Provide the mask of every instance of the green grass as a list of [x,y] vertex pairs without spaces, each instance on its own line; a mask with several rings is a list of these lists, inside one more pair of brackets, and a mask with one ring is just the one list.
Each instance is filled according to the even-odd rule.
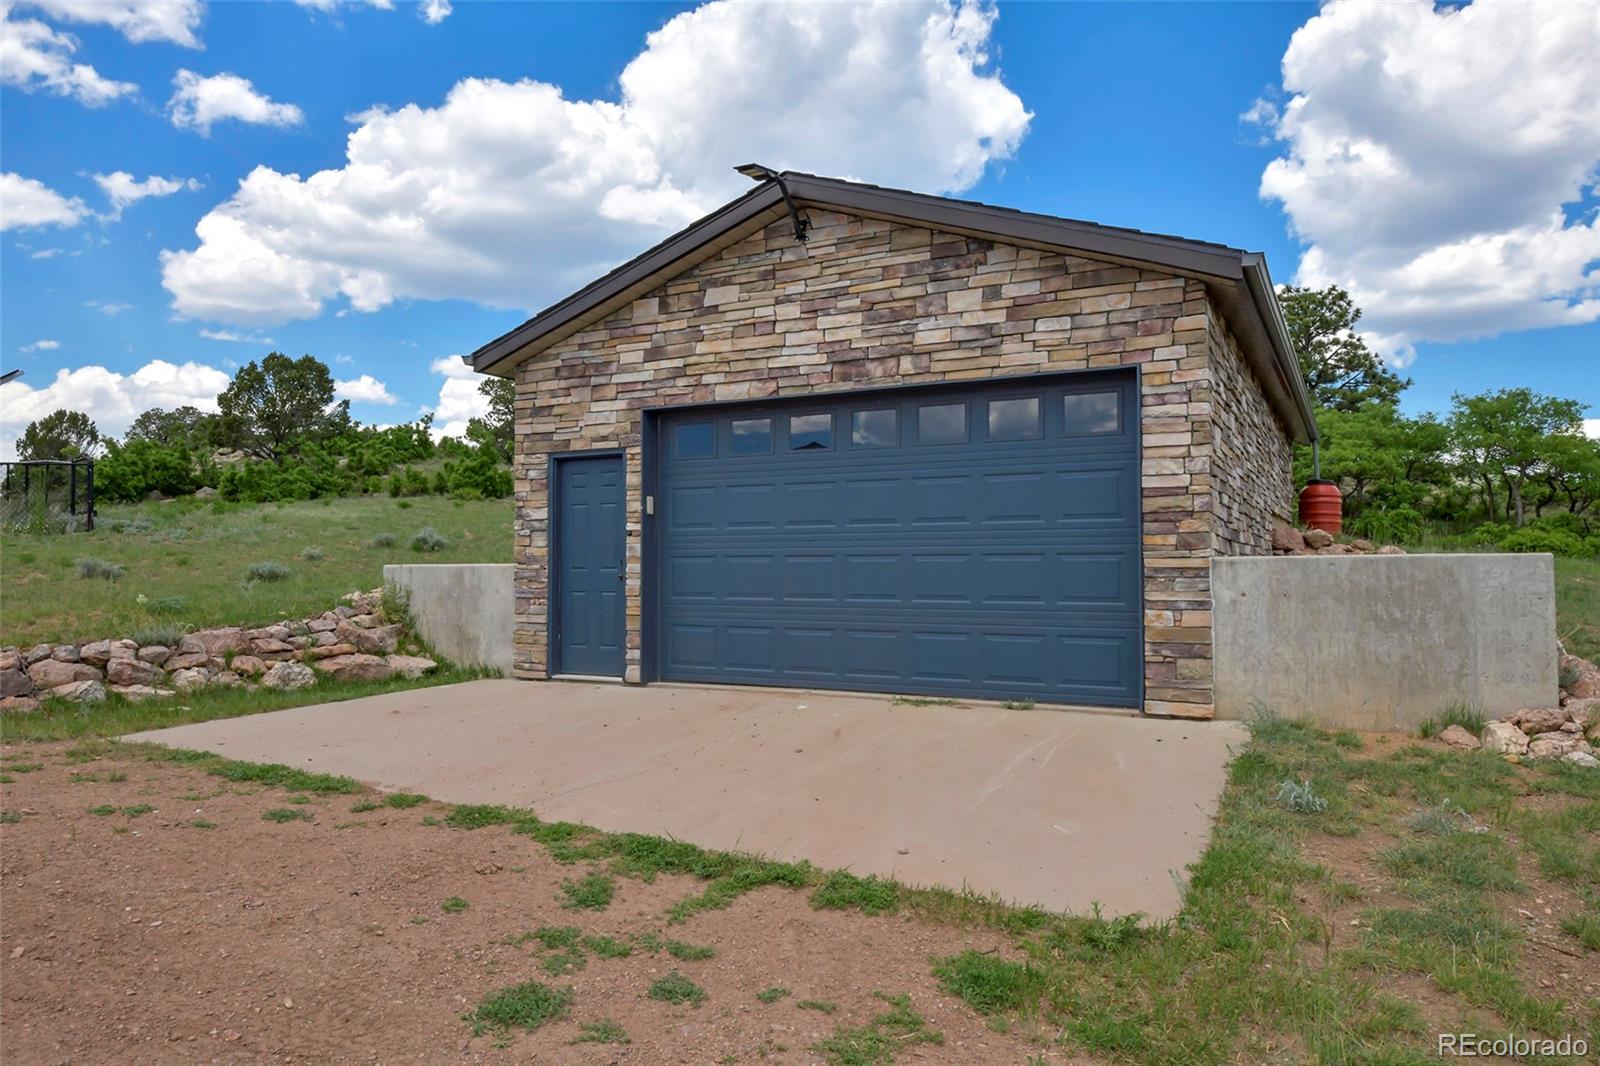
[[528,981],[498,990],[481,1000],[473,1011],[464,1016],[476,1036],[488,1031],[506,1032],[513,1028],[533,1031],[550,1021],[563,1018],[568,1014],[573,996],[572,988],[555,989],[537,981]]
[[1600,661],[1600,560],[1555,557],[1555,582],[1558,636],[1564,641],[1569,652],[1592,661]]
[[292,808],[276,808],[265,811],[261,817],[266,820],[281,824],[296,821],[312,821],[312,815],[308,812]]
[[[407,541],[420,526],[433,526],[452,542],[436,557],[443,562],[484,563],[511,561],[511,501],[459,501],[429,496],[400,501],[381,496],[281,504],[211,504],[186,498],[166,503],[100,507],[96,533],[0,536],[0,568],[6,573],[6,603],[0,643],[26,646],[42,641],[73,641],[120,635],[159,623],[188,630],[223,625],[264,625],[280,618],[299,618],[321,613],[347,592],[381,586],[383,564],[416,561]],[[244,560],[300,557],[289,576],[268,582],[246,582]],[[126,571],[119,580],[81,580],[74,576],[78,558],[91,557]],[[398,535],[394,544],[374,546],[371,542],[385,531]],[[302,557],[307,547],[321,548],[322,558]],[[128,523],[126,532],[112,532],[119,519]],[[70,580],[71,595],[62,595],[65,580]]]
[[814,891],[810,898],[811,905],[818,909],[858,909],[869,915],[890,914],[898,908],[899,892],[897,883],[873,875],[863,878],[844,871],[834,871]]
[[1045,973],[1028,962],[1013,962],[997,956],[969,949],[936,962],[932,970],[945,991],[962,999],[978,1013],[988,1015],[1025,1009],[1037,1003],[1045,987]]
[[629,942],[607,935],[591,935],[583,937],[581,944],[600,958],[622,958],[629,957],[633,951],[633,947]]
[[829,1015],[836,1013],[839,1008],[836,1002],[811,999],[798,1000],[795,1005],[797,1009],[812,1011]]
[[890,1006],[887,1011],[877,1016],[867,1026],[855,1028],[840,1027],[829,1037],[812,1046],[831,1066],[887,1066],[894,1061],[897,1052],[917,1044],[943,1044],[943,1034],[928,1028],[925,1019],[911,1008],[909,996],[892,997],[878,991],[877,996]]
[[616,886],[614,877],[606,872],[594,871],[576,880],[565,880],[561,887],[563,909],[603,910],[610,905],[615,893]]
[[792,994],[789,989],[781,986],[774,986],[757,992],[754,997],[764,1004],[771,1004]]
[[648,992],[649,998],[675,1005],[687,1003],[697,1005],[707,999],[707,994],[703,988],[675,969],[651,984]]
[[456,896],[452,896],[443,901],[440,906],[441,911],[448,914],[457,914],[466,911],[470,905],[467,901],[460,897]]
[[607,1018],[592,1022],[579,1023],[579,1035],[573,1038],[571,1043],[627,1044],[631,1042],[623,1026],[612,1019]]
[[1475,737],[1480,735],[1486,723],[1486,718],[1480,709],[1473,705],[1462,703],[1451,703],[1438,717],[1425,720],[1421,725],[1419,731],[1422,738],[1432,738],[1451,725],[1459,725]]

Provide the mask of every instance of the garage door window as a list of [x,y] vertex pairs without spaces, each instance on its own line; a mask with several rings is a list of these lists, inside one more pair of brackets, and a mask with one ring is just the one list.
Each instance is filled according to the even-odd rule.
[[831,414],[790,415],[789,426],[790,450],[824,450],[832,447],[833,423]]
[[1120,431],[1120,409],[1119,394],[1114,391],[1069,394],[1064,397],[1064,424],[1066,434],[1116,433]]
[[852,414],[851,445],[858,447],[894,447],[898,445],[898,413],[895,408],[857,411]]
[[924,405],[918,410],[918,443],[923,444],[948,444],[963,443],[967,442],[966,407],[964,403]]
[[988,403],[988,436],[991,441],[1032,440],[1041,438],[1040,413],[1040,401],[1038,397],[993,400]]
[[731,421],[731,451],[734,456],[771,454],[772,442],[771,420],[767,417],[757,419],[735,420]]
[[682,459],[714,458],[716,454],[716,446],[714,425],[708,421],[678,425],[674,435],[674,446],[676,457]]

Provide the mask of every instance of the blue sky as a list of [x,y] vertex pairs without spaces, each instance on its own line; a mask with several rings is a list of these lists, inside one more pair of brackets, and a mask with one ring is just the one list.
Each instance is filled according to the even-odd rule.
[[[41,408],[72,402],[119,429],[138,407],[197,398],[236,365],[275,349],[328,361],[363,421],[399,422],[431,407],[445,423],[471,414],[473,383],[437,360],[468,351],[744,187],[726,168],[751,159],[1265,251],[1277,280],[1340,281],[1367,299],[1374,342],[1407,365],[1409,410],[1447,409],[1451,393],[1521,385],[1582,400],[1600,418],[1600,239],[1593,182],[1600,155],[1600,43],[1591,17],[1569,34],[1529,38],[1483,14],[1404,4],[1319,8],[1311,4],[1002,4],[995,8],[899,5],[893,9],[458,3],[431,22],[415,4],[180,3],[158,10],[119,0],[85,13],[48,0],[7,9],[0,103],[0,169],[8,175],[0,250],[0,365],[27,372],[0,405],[0,448]],[[125,203],[119,214],[98,176],[121,173]],[[368,138],[356,167],[347,138],[358,129]],[[1523,95],[1537,102],[1524,114],[1499,102]],[[1352,42],[1376,67],[1351,69]]]

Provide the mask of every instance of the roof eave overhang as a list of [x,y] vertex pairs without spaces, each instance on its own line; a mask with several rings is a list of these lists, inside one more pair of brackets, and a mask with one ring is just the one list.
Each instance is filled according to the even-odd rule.
[[[917,194],[795,174],[784,175],[792,196],[799,204],[1058,252],[1067,252],[1200,280],[1217,296],[1252,367],[1295,441],[1310,442],[1317,434],[1312,408],[1263,256],[1231,248]],[[786,209],[776,182],[767,181],[474,352],[469,360],[477,372],[506,376],[517,363],[536,355],[783,216]]]

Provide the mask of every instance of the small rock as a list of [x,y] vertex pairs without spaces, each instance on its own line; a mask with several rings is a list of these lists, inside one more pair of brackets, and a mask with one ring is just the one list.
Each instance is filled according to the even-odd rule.
[[135,656],[141,660],[159,666],[167,662],[173,656],[173,651],[170,647],[163,645],[149,645],[139,649]]
[[1312,528],[1304,531],[1303,538],[1307,547],[1317,550],[1333,545],[1334,541],[1332,534],[1324,530]]
[[23,666],[21,654],[17,648],[10,647],[0,650],[0,670],[20,670]]
[[1586,699],[1570,699],[1563,708],[1571,721],[1577,724],[1581,727],[1586,728],[1600,721],[1600,698],[1588,698]]
[[1529,741],[1527,736],[1520,728],[1505,721],[1492,721],[1486,725],[1481,735],[1481,743],[1484,750],[1499,754],[1519,755],[1528,751]]
[[313,648],[305,650],[303,654],[304,659],[310,661],[349,655],[357,653],[358,649],[353,645],[345,643],[334,643],[326,646]]
[[[193,493],[194,499],[205,500],[212,499],[218,495],[218,489],[208,486],[202,486]],[[236,1032],[232,1038],[236,1040],[238,1035]]]
[[19,696],[32,696],[36,690],[36,684],[29,674],[20,669],[13,667],[0,670],[0,698]]
[[433,660],[423,657],[393,654],[386,657],[386,661],[393,673],[408,679],[416,679],[437,668],[437,663]]
[[192,635],[202,646],[209,656],[221,657],[230,652],[240,653],[249,651],[249,641],[240,627],[225,627],[199,631]]
[[1562,756],[1563,761],[1569,762],[1588,768],[1600,768],[1600,760],[1592,753],[1581,749],[1569,752]]
[[48,644],[38,644],[29,649],[22,654],[22,659],[24,666],[30,666],[39,661],[52,657],[52,647]]
[[107,689],[100,680],[82,680],[51,688],[50,695],[59,698],[80,703],[99,703],[107,700]]
[[1376,549],[1375,555],[1406,555],[1405,550],[1397,546],[1391,545],[1385,545]]
[[261,674],[267,669],[267,665],[261,658],[251,655],[235,655],[229,663],[229,668],[234,672],[242,676],[253,677]]
[[221,670],[214,673],[209,684],[215,687],[223,687],[236,688],[245,685],[244,679],[231,670]]
[[1481,746],[1481,742],[1468,731],[1458,724],[1452,724],[1438,734],[1438,739],[1449,746],[1464,750],[1475,750]]
[[1351,547],[1356,551],[1362,553],[1373,553],[1375,546],[1371,541],[1364,539],[1356,539],[1351,542]]
[[146,685],[133,684],[135,685],[112,685],[109,691],[133,702],[139,702],[149,699],[161,699],[174,697],[175,692]]
[[60,644],[52,647],[50,658],[56,661],[67,663],[77,663],[81,661],[79,650],[75,645],[67,644]]
[[279,662],[272,666],[261,679],[262,686],[269,688],[283,690],[297,690],[314,686],[317,682],[315,672],[303,664],[292,662]]
[[170,683],[177,692],[186,694],[203,689],[211,682],[212,676],[211,671],[202,666],[175,670],[170,677]]
[[308,621],[307,626],[308,631],[312,633],[317,633],[332,632],[336,627],[336,622],[325,618],[320,618]]
[[181,651],[171,657],[163,664],[169,672],[174,672],[187,669],[208,667],[212,658],[202,650],[198,652],[187,652]]
[[31,713],[38,710],[40,703],[37,698],[26,696],[7,696],[0,698],[0,712],[16,714],[22,714]]

